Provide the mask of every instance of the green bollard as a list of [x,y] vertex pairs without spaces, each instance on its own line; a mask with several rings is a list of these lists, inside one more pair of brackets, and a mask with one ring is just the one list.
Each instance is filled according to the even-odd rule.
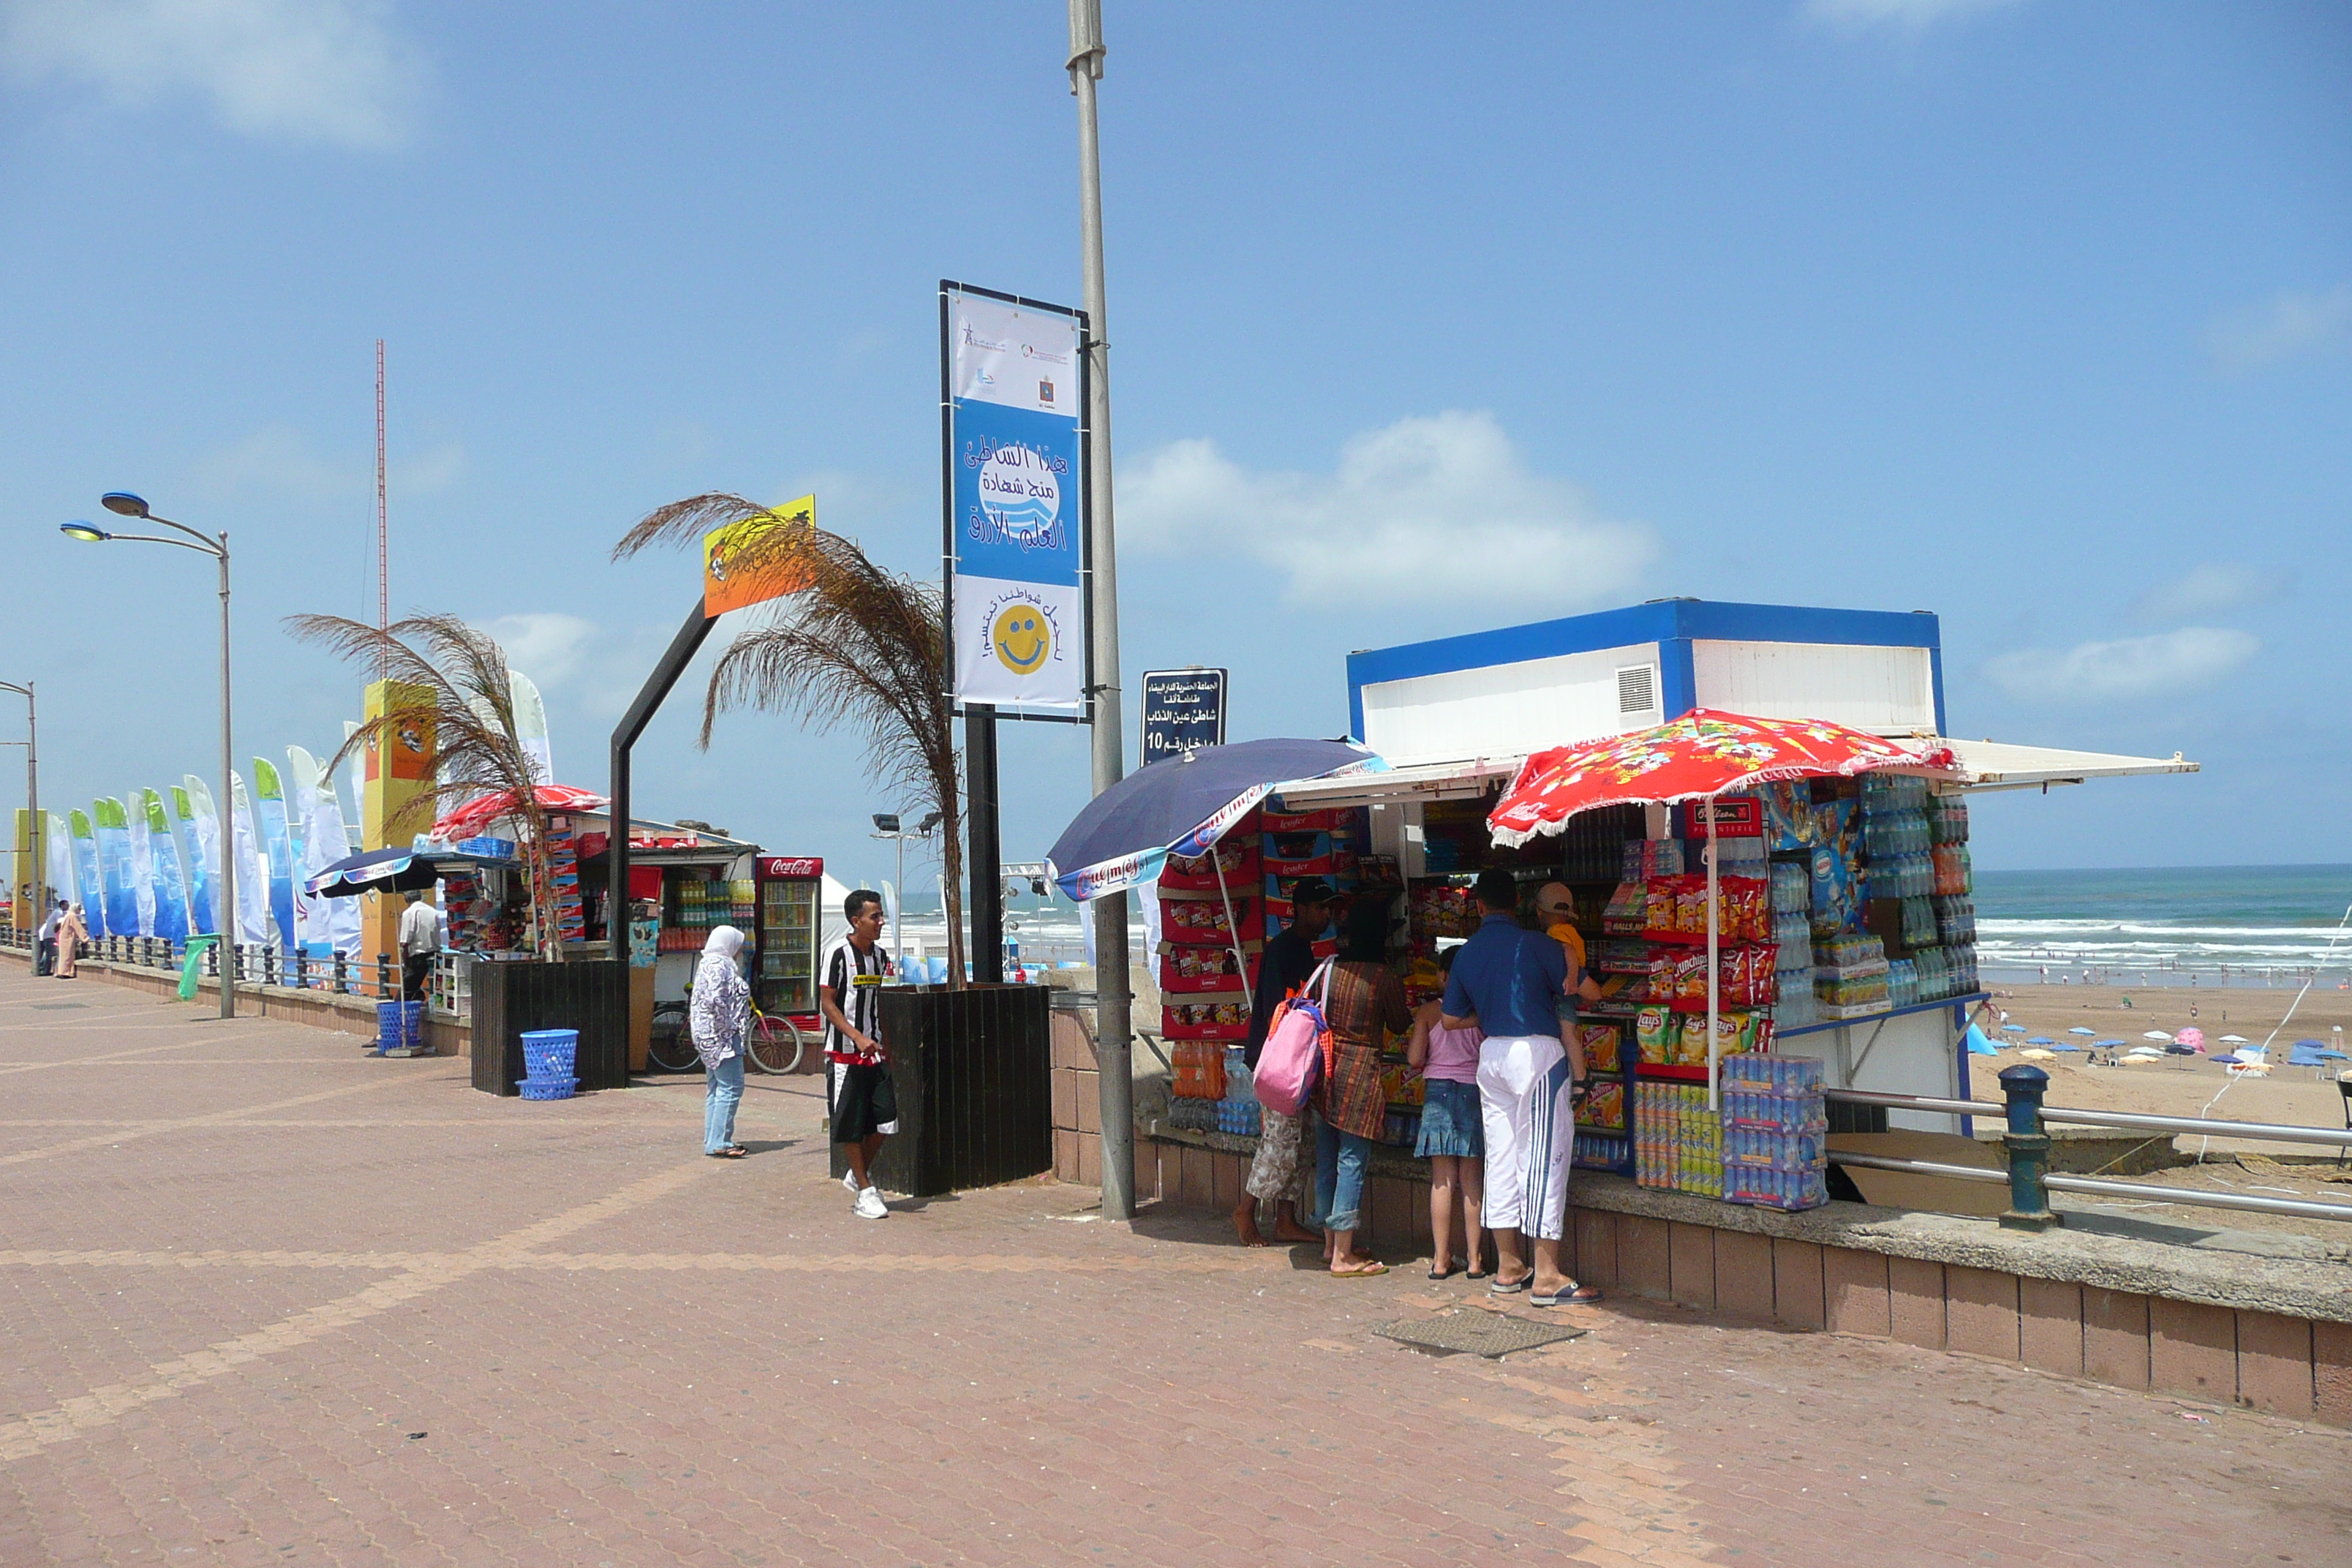
[[2040,1232],[2063,1223],[2063,1216],[2050,1210],[2044,1181],[2051,1141],[2042,1127],[2041,1109],[2049,1076],[2037,1067],[2021,1064],[2002,1069],[1998,1076],[2006,1097],[2006,1130],[2002,1140],[2007,1152],[2011,1191],[2011,1206],[1999,1217],[2002,1227]]

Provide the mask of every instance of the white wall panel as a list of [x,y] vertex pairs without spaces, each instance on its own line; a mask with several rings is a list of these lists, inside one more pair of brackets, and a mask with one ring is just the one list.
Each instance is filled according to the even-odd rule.
[[[1650,643],[1365,685],[1362,690],[1366,743],[1400,766],[1421,761],[1515,755],[1657,723],[1663,718],[1655,700],[1661,687],[1657,646]],[[1636,666],[1651,668],[1652,705],[1639,713],[1621,713],[1618,670]]]
[[1692,644],[1696,701],[1700,706],[1773,719],[1824,719],[1871,733],[1901,734],[1937,729],[1930,650],[1919,647],[1695,639]]

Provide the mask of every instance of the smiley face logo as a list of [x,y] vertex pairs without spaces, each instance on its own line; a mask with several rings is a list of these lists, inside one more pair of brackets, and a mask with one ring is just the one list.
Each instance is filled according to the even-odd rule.
[[992,647],[1001,662],[1017,675],[1034,673],[1046,660],[1052,650],[1052,629],[1044,613],[1034,604],[1017,601],[1003,609],[995,617],[991,631]]

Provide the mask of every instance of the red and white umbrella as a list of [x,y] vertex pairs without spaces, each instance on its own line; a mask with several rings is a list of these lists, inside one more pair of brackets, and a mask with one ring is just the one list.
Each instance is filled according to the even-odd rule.
[[[478,836],[493,823],[514,814],[520,804],[514,791],[501,790],[479,795],[458,805],[434,824],[433,837],[446,840]],[[608,806],[608,797],[585,789],[558,784],[541,784],[534,790],[539,805],[546,811],[599,811]]]
[[[1937,742],[1888,740],[1827,721],[1764,719],[1707,709],[1696,709],[1662,725],[1531,754],[1487,819],[1494,843],[1507,848],[1563,829],[1569,818],[1584,811],[1626,804],[1658,804],[1708,799],[1765,782],[1895,772],[1954,780],[1963,776],[1952,751]],[[1707,855],[1708,1085],[1710,1108],[1717,1103],[1719,1069],[1718,1019],[1719,885],[1717,857]],[[1706,824],[1710,845],[1717,827],[1711,811]]]

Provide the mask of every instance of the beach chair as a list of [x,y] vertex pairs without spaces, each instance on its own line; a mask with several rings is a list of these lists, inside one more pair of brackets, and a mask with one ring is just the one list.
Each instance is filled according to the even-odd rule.
[[2237,1059],[2224,1066],[2224,1072],[2233,1079],[2270,1075],[2271,1068],[2266,1058],[2265,1047],[2258,1046],[2241,1047],[2234,1054]]

